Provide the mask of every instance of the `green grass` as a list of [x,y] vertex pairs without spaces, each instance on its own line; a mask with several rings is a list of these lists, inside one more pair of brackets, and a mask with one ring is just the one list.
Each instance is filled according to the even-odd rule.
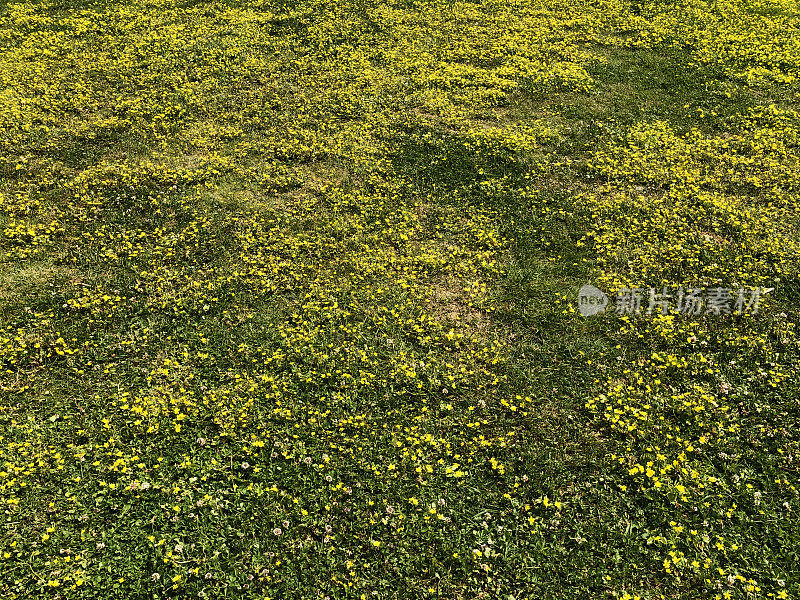
[[[313,2],[152,2],[3,4],[1,73],[14,90],[0,99],[0,596],[12,598],[782,598],[800,594],[797,468],[798,436],[797,245],[798,85],[780,76],[794,73],[795,21],[789,5],[622,3],[543,5],[528,2],[328,4]],[[660,286],[693,282],[776,287],[759,316],[663,320],[577,315],[575,294],[582,284]],[[739,55],[708,53],[731,42],[745,24],[761,46]]]

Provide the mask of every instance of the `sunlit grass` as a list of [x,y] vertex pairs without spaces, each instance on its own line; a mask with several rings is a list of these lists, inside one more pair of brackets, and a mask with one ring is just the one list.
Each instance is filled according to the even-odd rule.
[[[787,2],[408,2],[158,2],[4,2],[0,27],[0,592],[7,598],[789,598],[799,594],[798,518],[798,192],[800,188],[797,7]],[[580,317],[575,290],[589,281],[604,288],[709,285],[774,287],[757,316]]]

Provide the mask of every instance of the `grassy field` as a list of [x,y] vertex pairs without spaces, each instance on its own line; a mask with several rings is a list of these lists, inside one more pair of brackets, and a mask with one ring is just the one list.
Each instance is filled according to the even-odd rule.
[[[800,310],[800,7],[790,0],[563,0],[347,0],[73,1],[0,3],[0,598],[539,599],[800,598]],[[608,293],[664,287],[770,288],[756,314],[578,314],[578,289],[589,282]]]

